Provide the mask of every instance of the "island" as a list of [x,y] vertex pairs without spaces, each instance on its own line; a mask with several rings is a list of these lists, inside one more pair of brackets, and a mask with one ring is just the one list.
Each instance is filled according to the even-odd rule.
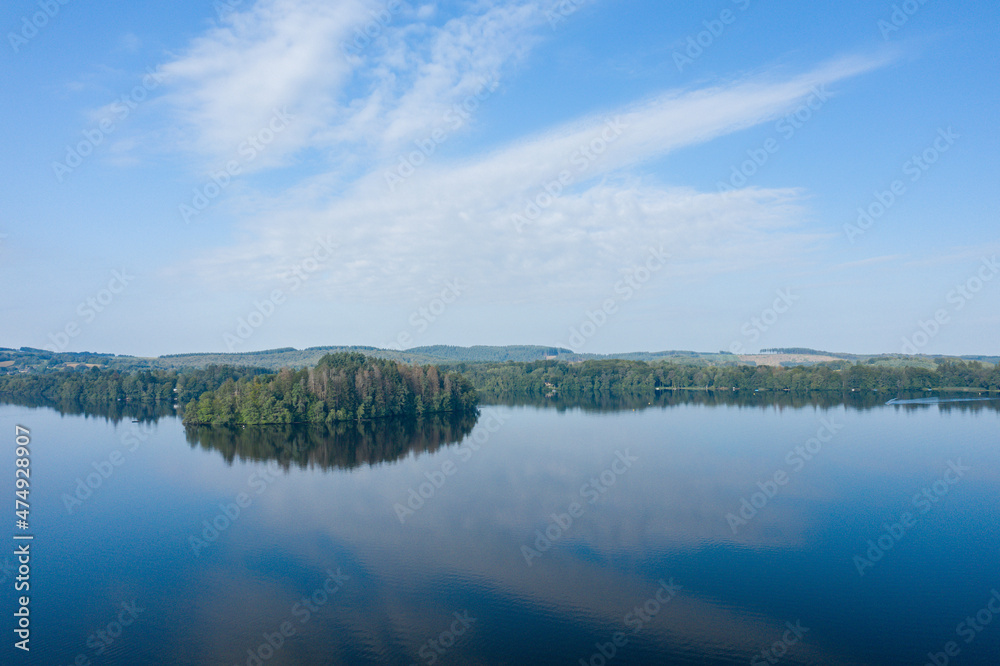
[[283,368],[277,374],[246,376],[237,380],[227,379],[217,388],[203,393],[185,407],[183,420],[186,425],[212,425],[322,423],[400,416],[418,416],[435,413],[468,413],[476,410],[479,396],[469,380],[455,372],[441,371],[435,366],[411,365],[351,352],[324,355],[314,367],[295,370]]

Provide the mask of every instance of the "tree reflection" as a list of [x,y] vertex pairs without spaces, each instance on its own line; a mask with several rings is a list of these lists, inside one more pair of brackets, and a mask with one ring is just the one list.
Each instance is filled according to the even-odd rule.
[[[781,408],[830,408],[843,405],[850,409],[865,411],[886,407],[886,402],[893,398],[907,399],[928,397],[929,393],[921,391],[847,391],[805,391],[763,390],[759,391],[737,390],[661,390],[653,393],[629,395],[595,394],[586,398],[577,396],[565,398],[557,394],[546,396],[483,395],[481,405],[526,406],[553,408],[559,411],[578,409],[589,412],[637,411],[647,409],[686,405],[718,406],[722,405],[764,409]],[[970,401],[887,405],[895,409],[910,410],[934,408],[946,411],[1000,411],[1000,398],[983,390],[982,397],[994,396],[993,399]],[[980,393],[955,393],[933,392],[933,396],[962,398],[979,397]]]
[[264,426],[189,426],[185,427],[187,442],[207,450],[217,450],[229,464],[235,460],[266,461],[275,460],[284,467],[318,467],[322,469],[343,469],[394,461],[411,453],[433,452],[444,446],[459,442],[472,431],[479,416],[472,414],[456,415],[440,414],[417,419],[391,418],[367,421],[342,422],[328,425],[302,424]]
[[33,408],[51,408],[63,415],[80,415],[103,418],[116,424],[124,420],[130,420],[146,422],[154,422],[161,418],[176,416],[177,412],[172,405],[165,403],[146,403],[127,401],[97,401],[85,402],[75,398],[52,399],[36,395],[23,395],[11,396],[5,395],[0,400],[0,404],[7,404]]

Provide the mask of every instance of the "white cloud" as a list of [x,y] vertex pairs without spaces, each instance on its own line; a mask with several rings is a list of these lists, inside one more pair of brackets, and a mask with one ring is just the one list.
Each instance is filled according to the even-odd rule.
[[425,23],[434,16],[433,6],[393,13],[374,0],[348,0],[332,3],[315,0],[260,0],[248,11],[226,13],[222,24],[194,41],[186,51],[160,68],[172,90],[166,95],[180,128],[169,140],[220,162],[232,158],[240,143],[265,127],[274,110],[287,107],[297,120],[252,165],[253,170],[283,164],[298,151],[309,148],[327,151],[330,163],[338,164],[367,154],[382,155],[418,137],[453,104],[478,91],[484,81],[497,79],[505,66],[517,62],[535,42],[529,33],[543,23],[543,14],[532,3],[492,3],[436,26]]
[[[448,110],[475,94],[492,95],[498,79],[524,59],[547,26],[542,8],[536,2],[470,3],[466,13],[443,20],[431,4],[390,13],[368,0],[261,0],[250,9],[232,14],[161,69],[168,79],[167,99],[179,116],[184,146],[218,161],[232,158],[240,142],[263,127],[276,108],[287,108],[296,118],[250,166],[257,170],[286,164],[290,157],[311,149],[312,172],[286,173],[286,191],[272,196],[250,190],[245,180],[227,191],[229,209],[244,212],[239,240],[175,270],[219,288],[269,289],[322,238],[332,235],[339,243],[338,256],[308,286],[327,297],[386,302],[430,293],[443,281],[458,276],[475,284],[476,297],[498,304],[604,289],[651,247],[662,247],[675,258],[677,273],[694,275],[739,269],[792,256],[816,242],[819,236],[802,231],[801,193],[793,189],[746,189],[724,195],[659,183],[641,173],[643,162],[779,117],[803,103],[815,89],[884,65],[886,58],[844,58],[797,75],[766,74],[698,89],[676,90],[518,140],[493,152],[449,162],[411,152],[437,128],[447,133],[452,150],[466,121],[445,126]],[[401,153],[423,163],[411,176],[398,169]],[[542,187],[563,177],[554,199]],[[367,27],[372,39],[355,39]]]
[[[598,117],[586,118],[460,163],[428,163],[390,192],[383,175],[393,164],[383,164],[342,193],[326,199],[318,188],[304,188],[271,203],[267,211],[246,224],[248,239],[197,261],[194,273],[212,284],[271,285],[321,237],[331,234],[339,241],[338,259],[310,285],[330,298],[351,299],[357,294],[383,301],[429,293],[444,280],[458,275],[475,284],[476,297],[495,304],[523,301],[530,290],[533,299],[604,290],[645,253],[647,246],[662,247],[674,256],[679,273],[702,275],[773,263],[802,252],[821,237],[802,230],[801,193],[790,189],[746,189],[726,194],[667,186],[628,172],[652,158],[775,118],[800,104],[817,87],[878,67],[880,60],[847,59],[823,66],[805,74],[783,78],[760,77],[701,90],[677,91]],[[562,171],[572,174],[561,194],[552,200],[538,199],[544,183],[554,181]],[[545,203],[539,214],[519,231],[511,216],[524,212],[532,199]],[[582,157],[581,146],[596,150],[593,159]],[[609,130],[608,120],[617,118],[621,129]]]
[[332,149],[334,160],[342,160],[344,151],[356,156],[359,151],[376,160],[393,154],[416,139],[424,139],[432,127],[439,126],[451,107],[499,80],[505,72],[518,63],[538,41],[533,33],[544,21],[538,7],[530,3],[496,3],[479,7],[480,11],[449,19],[441,27],[424,23],[425,7],[417,11],[412,22],[407,23],[402,18],[384,27],[384,36],[364,48],[350,47],[354,69],[353,85],[364,87],[364,93],[343,103],[329,119],[327,126],[314,137],[315,142]]
[[331,96],[348,78],[351,69],[337,45],[349,35],[352,27],[364,20],[367,3],[360,0],[345,0],[335,3],[312,0],[262,0],[246,11],[226,13],[222,24],[194,41],[187,51],[160,68],[172,90],[165,96],[177,113],[180,124],[179,138],[185,147],[218,159],[230,158],[240,143],[265,126],[275,110],[288,106],[297,117],[297,122],[270,147],[258,165],[272,163],[303,145],[321,118],[324,107],[331,103]]

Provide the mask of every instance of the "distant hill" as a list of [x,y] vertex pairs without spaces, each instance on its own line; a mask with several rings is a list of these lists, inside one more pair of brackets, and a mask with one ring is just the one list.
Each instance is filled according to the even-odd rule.
[[323,355],[341,352],[357,352],[373,357],[422,364],[437,364],[467,362],[533,361],[548,358],[557,358],[561,360],[584,360],[569,350],[551,347],[533,346],[484,346],[464,347],[437,345],[400,350],[386,349],[369,346],[323,346],[298,350],[291,348],[232,354],[221,353],[209,354],[182,354],[159,357],[155,362],[168,364],[171,368],[194,367],[209,364],[226,364],[251,365],[275,369],[283,367],[313,367]]
[[419,364],[447,365],[465,363],[529,362],[548,359],[570,362],[590,360],[615,359],[651,362],[661,361],[700,365],[809,365],[826,362],[845,363],[861,363],[892,366],[913,365],[933,369],[936,358],[959,358],[993,364],[1000,362],[1000,357],[979,355],[956,357],[942,357],[927,355],[909,356],[898,354],[864,355],[824,352],[806,348],[787,348],[767,350],[765,354],[737,356],[726,352],[711,353],[677,350],[607,354],[577,353],[562,347],[523,345],[461,347],[457,346],[433,345],[401,350],[386,349],[370,346],[331,346],[313,347],[301,350],[290,347],[241,353],[200,353],[174,354],[157,357],[142,357],[84,352],[59,353],[25,346],[19,349],[0,348],[0,373],[58,370],[84,365],[123,370],[148,369],[178,370],[216,365],[246,366],[270,369],[314,367],[325,354],[341,352],[357,352],[373,357]]

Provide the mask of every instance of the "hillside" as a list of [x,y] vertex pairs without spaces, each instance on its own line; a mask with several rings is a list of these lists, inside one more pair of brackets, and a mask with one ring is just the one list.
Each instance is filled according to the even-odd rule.
[[908,356],[899,354],[863,355],[826,352],[803,348],[766,350],[771,353],[737,356],[726,352],[710,353],[670,350],[654,352],[628,352],[612,354],[594,354],[576,353],[564,348],[531,345],[479,346],[468,347],[436,345],[401,350],[385,349],[369,346],[323,346],[299,350],[291,347],[240,353],[194,353],[147,357],[81,352],[56,353],[47,350],[25,347],[18,349],[0,348],[0,374],[9,373],[71,369],[81,364],[125,371],[142,370],[179,370],[221,365],[253,367],[277,370],[284,367],[296,369],[315,366],[324,355],[343,352],[355,352],[376,358],[425,365],[445,365],[463,363],[529,362],[543,360],[557,360],[571,362],[611,359],[652,362],[663,361],[707,366],[748,365],[792,366],[831,362],[860,362],[878,365],[934,368],[936,358],[957,358],[996,365],[1000,357],[977,355],[950,357],[928,355]]

